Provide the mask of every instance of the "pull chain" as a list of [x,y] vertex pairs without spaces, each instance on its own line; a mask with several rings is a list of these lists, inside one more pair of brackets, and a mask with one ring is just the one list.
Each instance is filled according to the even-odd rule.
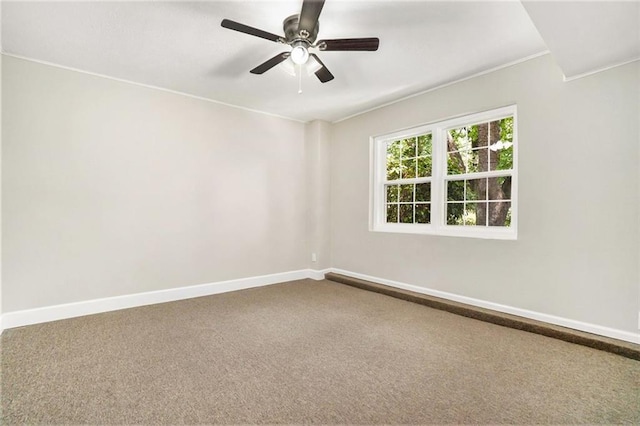
[[300,64],[298,65],[298,69],[299,83],[298,94],[302,94],[302,65]]

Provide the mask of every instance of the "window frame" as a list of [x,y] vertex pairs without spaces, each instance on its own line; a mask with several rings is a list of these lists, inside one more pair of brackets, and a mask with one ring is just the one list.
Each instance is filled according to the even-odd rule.
[[[481,112],[463,115],[385,134],[370,137],[370,179],[369,210],[369,230],[373,232],[387,232],[495,239],[516,240],[518,224],[518,121],[516,104]],[[447,174],[447,157],[446,132],[450,129],[493,121],[513,116],[513,165],[511,170],[500,170],[450,175]],[[511,176],[511,220],[510,227],[466,225],[447,225],[445,220],[446,216],[446,183],[450,180],[456,180]],[[401,139],[416,137],[428,133],[432,133],[432,170],[431,177],[388,181],[386,165],[387,143]],[[385,185],[392,184],[431,182],[431,224],[409,223],[386,223],[386,192]]]

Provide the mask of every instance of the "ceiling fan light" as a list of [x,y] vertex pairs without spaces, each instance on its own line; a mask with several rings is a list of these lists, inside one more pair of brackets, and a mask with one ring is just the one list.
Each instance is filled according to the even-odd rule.
[[291,51],[290,55],[291,59],[295,64],[300,65],[305,64],[309,58],[309,54],[307,48],[303,43],[299,43],[294,45]]

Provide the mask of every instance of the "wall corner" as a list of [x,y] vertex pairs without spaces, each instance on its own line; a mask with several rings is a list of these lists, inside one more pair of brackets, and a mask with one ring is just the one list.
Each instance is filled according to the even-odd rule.
[[307,208],[307,238],[305,246],[309,268],[313,270],[322,270],[331,266],[330,247],[330,142],[331,123],[319,120],[315,120],[305,124],[305,141],[306,183],[307,190],[305,199]]

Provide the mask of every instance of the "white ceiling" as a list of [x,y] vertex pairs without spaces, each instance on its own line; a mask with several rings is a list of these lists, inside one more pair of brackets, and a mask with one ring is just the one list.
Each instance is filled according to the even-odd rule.
[[602,69],[640,59],[640,1],[614,1],[588,2],[566,1],[546,2],[525,0],[523,4],[526,10],[535,23],[556,61],[563,71],[566,78],[570,79]]
[[380,37],[380,49],[376,52],[321,52],[319,55],[336,79],[323,85],[313,76],[302,76],[303,93],[298,95],[298,80],[277,67],[262,75],[249,74],[249,70],[287,48],[282,45],[222,28],[219,23],[226,18],[282,35],[282,19],[300,11],[301,0],[277,1],[238,1],[184,2],[2,2],[2,50],[6,53],[181,92],[221,102],[303,121],[317,119],[335,121],[422,91],[546,51],[547,47],[520,1],[375,1],[327,0],[320,18],[320,38]]

